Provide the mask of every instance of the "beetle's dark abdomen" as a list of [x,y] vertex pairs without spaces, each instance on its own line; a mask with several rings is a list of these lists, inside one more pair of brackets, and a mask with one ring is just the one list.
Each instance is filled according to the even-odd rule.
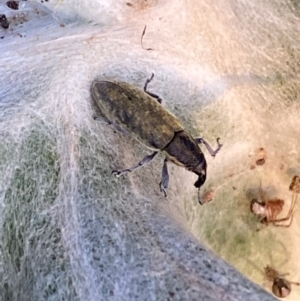
[[131,134],[137,139],[150,148],[158,150],[164,149],[174,137],[175,132],[181,131],[183,127],[178,119],[168,111],[155,99],[151,97],[143,91],[130,84],[119,82],[98,81],[93,83],[92,88],[92,94],[103,115],[110,121]]

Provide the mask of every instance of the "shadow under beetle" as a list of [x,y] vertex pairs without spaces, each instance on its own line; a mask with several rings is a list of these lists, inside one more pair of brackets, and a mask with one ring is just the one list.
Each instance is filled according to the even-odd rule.
[[169,180],[167,164],[169,161],[190,171],[198,175],[198,180],[193,184],[198,190],[198,201],[202,206],[202,201],[200,195],[200,187],[206,182],[207,168],[207,164],[204,155],[200,149],[199,144],[203,143],[211,155],[215,156],[222,146],[219,142],[220,138],[217,138],[218,147],[215,151],[211,147],[203,138],[193,138],[189,133],[185,131],[179,120],[165,108],[161,105],[162,99],[157,95],[147,91],[147,85],[153,79],[154,74],[147,80],[144,86],[144,91],[134,86],[127,83],[114,81],[93,81],[91,88],[91,93],[93,98],[101,112],[102,116],[95,117],[96,120],[106,123],[116,130],[132,136],[154,152],[144,158],[136,165],[130,168],[122,170],[114,170],[111,172],[117,176],[127,172],[131,172],[148,163],[161,151],[165,156],[162,171],[162,178],[159,187],[166,197]]

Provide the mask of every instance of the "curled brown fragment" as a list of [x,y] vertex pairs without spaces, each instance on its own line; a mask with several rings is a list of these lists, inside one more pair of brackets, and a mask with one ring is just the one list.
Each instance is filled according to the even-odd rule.
[[266,160],[265,152],[264,148],[260,148],[258,151],[256,163],[256,165],[260,166],[264,164],[265,164]]
[[[214,190],[209,190],[211,191],[208,191],[205,193],[204,194],[199,201],[199,202],[202,206],[203,204],[211,202],[213,199],[215,192]],[[200,189],[199,191],[199,199],[200,197]]]
[[289,190],[294,192],[296,193],[300,193],[300,177],[296,175],[293,178],[291,183],[289,187]]

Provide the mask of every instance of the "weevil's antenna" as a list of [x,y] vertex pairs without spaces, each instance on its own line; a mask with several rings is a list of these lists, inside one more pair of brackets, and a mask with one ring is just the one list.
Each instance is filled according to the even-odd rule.
[[198,193],[198,201],[200,205],[203,205],[200,193],[200,188],[199,186]]

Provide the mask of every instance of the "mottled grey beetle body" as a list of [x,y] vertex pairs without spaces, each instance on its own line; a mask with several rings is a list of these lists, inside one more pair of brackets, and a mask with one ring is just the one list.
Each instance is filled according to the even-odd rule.
[[[160,189],[167,195],[166,191],[168,187],[169,177],[167,167],[167,162],[170,161],[177,165],[185,167],[188,170],[196,173],[199,177],[194,185],[200,189],[206,179],[206,160],[198,144],[203,143],[214,157],[221,147],[218,137],[218,148],[214,151],[203,138],[193,138],[190,134],[186,132],[178,119],[161,105],[161,99],[156,95],[147,91],[147,85],[154,77],[153,73],[151,78],[147,80],[143,91],[135,86],[123,82],[109,81],[96,81],[92,84],[91,93],[103,116],[95,118],[105,122],[117,130],[129,134],[155,152],[140,161],[137,165],[130,168],[112,172],[119,176],[126,172],[131,172],[136,169],[151,161],[159,151],[163,152],[166,157],[162,171],[162,179],[160,183]],[[199,203],[202,204],[200,198],[199,193]]]
[[161,104],[143,91],[129,84],[121,82],[116,83],[104,81],[95,82],[92,89],[94,98],[102,113],[110,122],[117,125],[123,130],[129,133],[149,148],[155,150],[161,150],[165,148],[174,137],[174,133],[183,130],[183,126],[177,118],[167,110],[163,108]]

